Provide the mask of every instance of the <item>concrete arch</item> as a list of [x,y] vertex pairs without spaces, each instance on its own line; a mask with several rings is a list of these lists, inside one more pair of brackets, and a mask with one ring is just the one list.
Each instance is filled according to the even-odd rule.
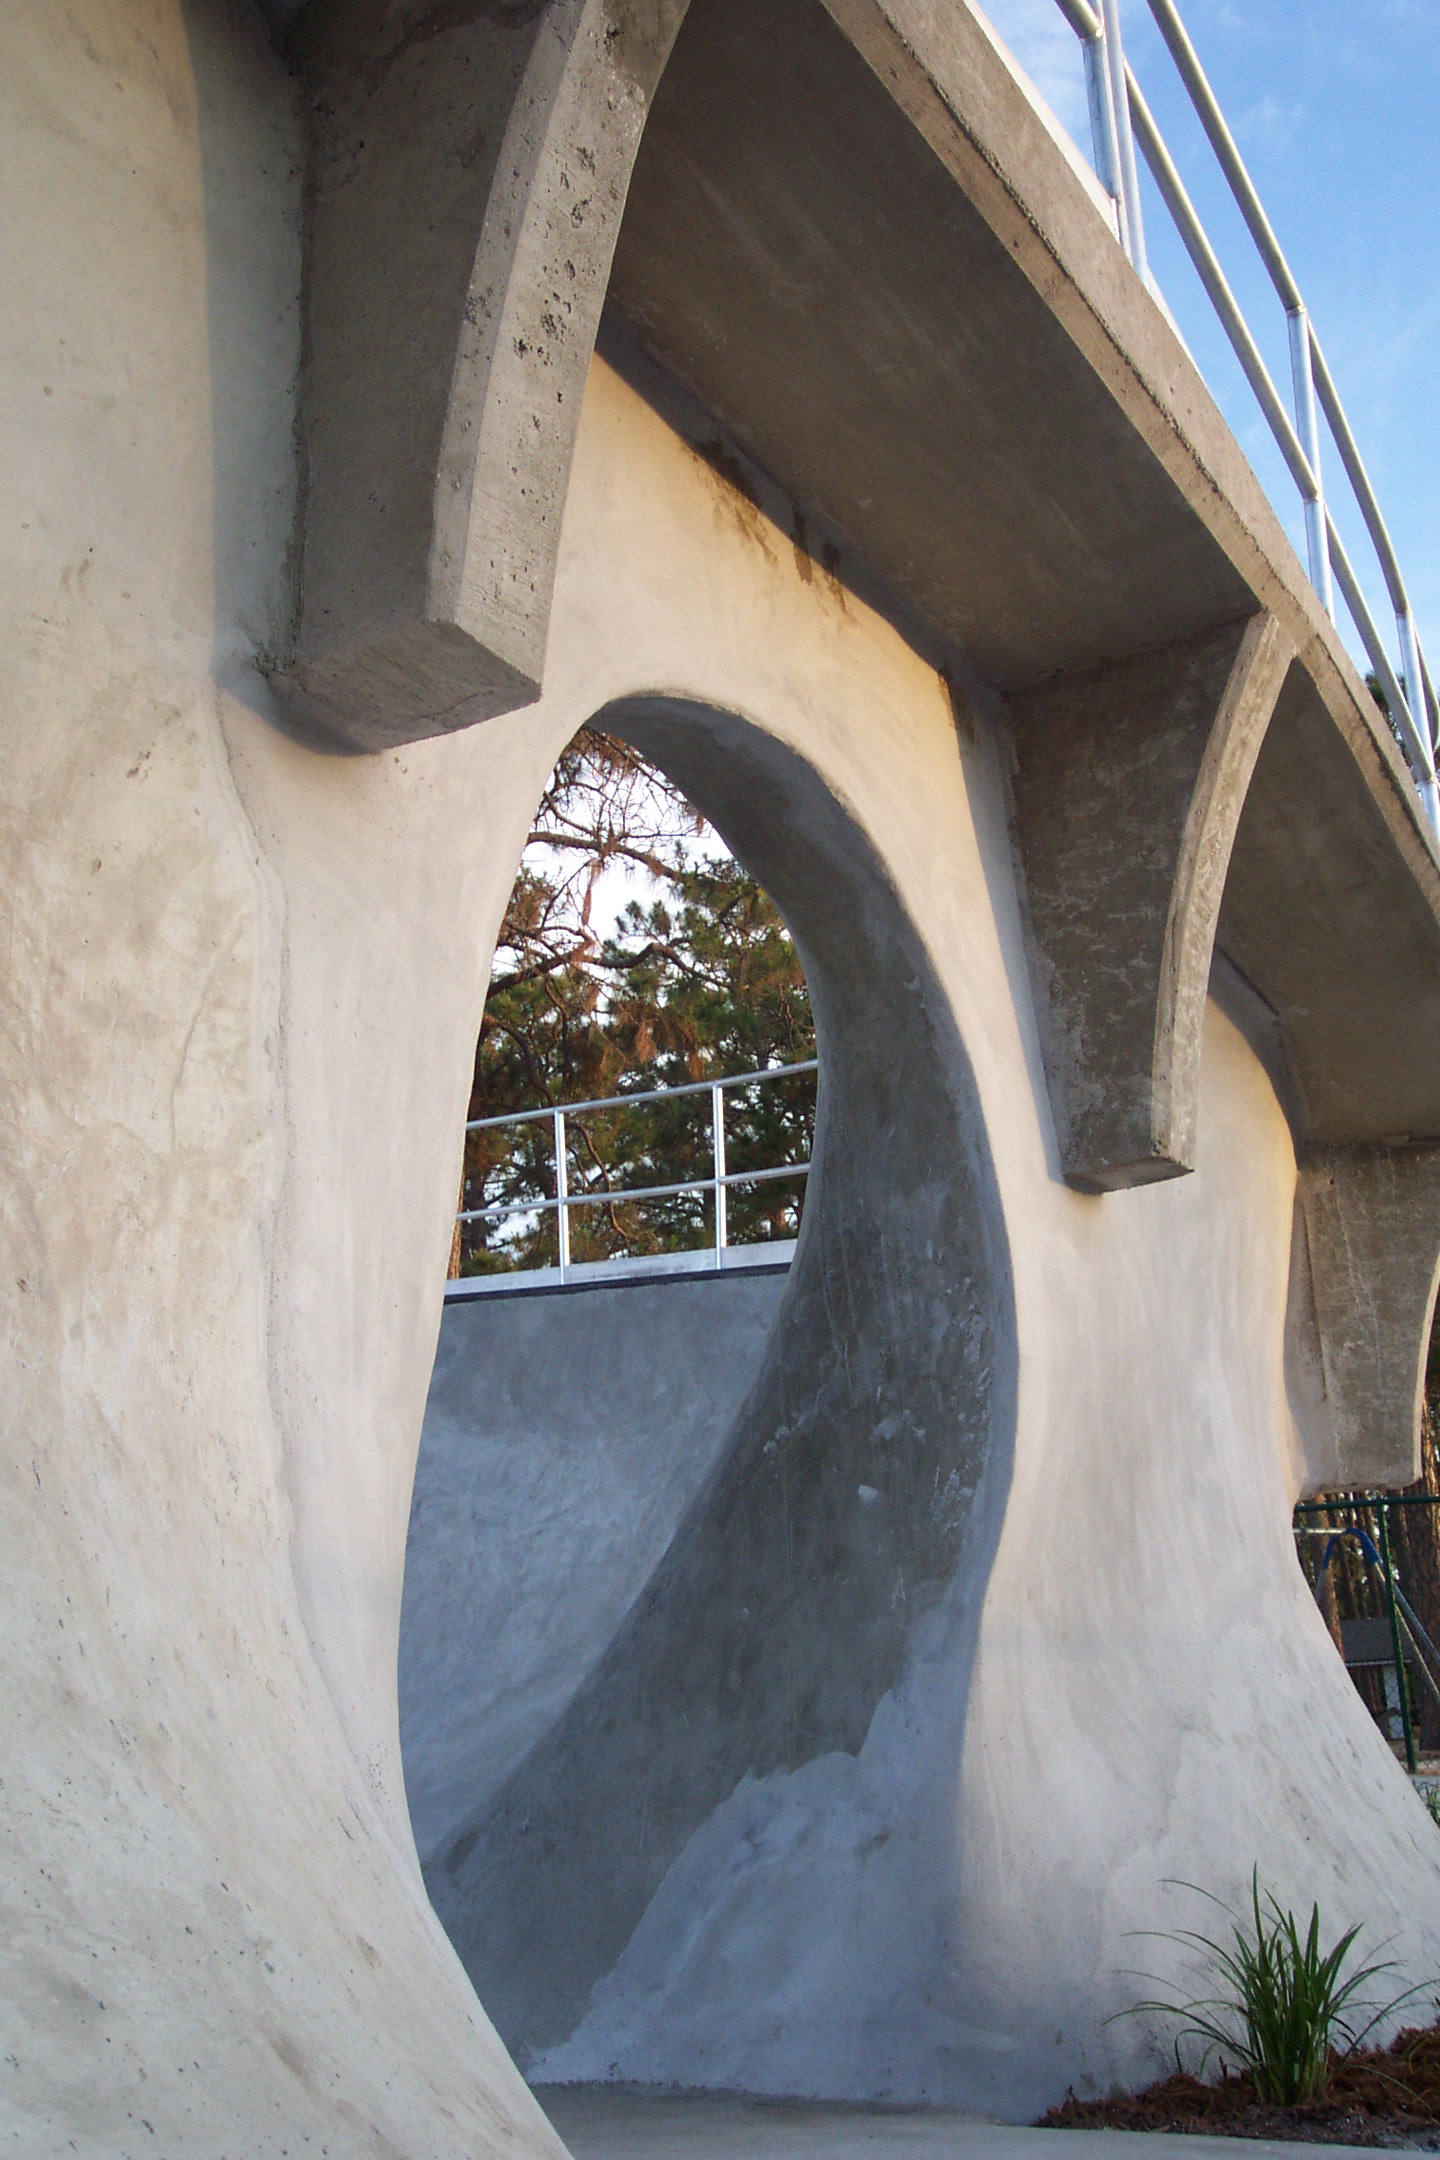
[[449,731],[532,702],[539,695],[562,514],[583,393],[633,163],[651,98],[689,0],[512,0],[510,5],[355,7],[322,2],[302,15],[291,45],[306,86],[310,125],[301,431],[303,478],[293,548],[296,580],[291,634],[271,677],[291,717],[356,749],[372,750]]
[[1016,1348],[1007,1238],[973,1076],[949,1006],[905,909],[858,825],[802,757],[733,716],[664,699],[625,700],[600,716],[680,782],[781,906],[799,944],[816,1012],[822,1075],[814,1170],[796,1260],[757,1373],[717,1462],[646,1589],[570,1705],[507,1780],[426,1866],[427,1887],[491,2016],[523,2066],[568,2036],[688,1842],[750,1780],[858,1755],[872,1722],[962,1565],[974,1620],[1004,1501],[1016,1398]]

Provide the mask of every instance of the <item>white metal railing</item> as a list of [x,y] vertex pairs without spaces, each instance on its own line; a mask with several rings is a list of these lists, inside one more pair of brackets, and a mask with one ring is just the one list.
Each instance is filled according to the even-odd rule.
[[[1085,0],[1057,0],[1082,43],[1097,176],[1114,201],[1121,244],[1142,278],[1148,275],[1135,155],[1136,141],[1276,440],[1302,500],[1311,579],[1328,615],[1334,620],[1333,581],[1338,583],[1406,749],[1429,822],[1440,833],[1440,798],[1434,761],[1440,709],[1395,551],[1302,296],[1173,0],[1146,0],[1286,313],[1295,417],[1289,416],[1122,49],[1117,0],[1101,0],[1100,13]],[[1376,554],[1398,625],[1399,674],[1392,666],[1324,497],[1318,411],[1324,415]]]
[[[723,1269],[729,1245],[727,1197],[730,1187],[808,1177],[810,1160],[730,1173],[726,1161],[725,1092],[818,1071],[818,1061],[810,1060],[707,1081],[601,1098],[469,1121],[466,1134],[531,1123],[550,1123],[553,1133],[555,1194],[538,1196],[457,1211],[457,1223],[499,1220],[509,1216],[553,1212],[557,1218],[558,1279],[564,1283],[571,1275],[570,1214],[576,1208],[610,1206],[710,1192],[714,1200],[713,1268]],[[569,1185],[567,1119],[707,1093],[711,1101],[712,1175],[645,1187],[592,1186],[573,1192]],[[673,1256],[654,1256],[658,1268]],[[531,1271],[513,1270],[507,1280]]]

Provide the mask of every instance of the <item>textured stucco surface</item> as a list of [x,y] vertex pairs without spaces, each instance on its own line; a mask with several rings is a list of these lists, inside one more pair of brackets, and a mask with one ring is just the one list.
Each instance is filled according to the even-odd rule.
[[802,768],[861,834],[968,1063],[1011,1273],[1017,1382],[980,1554],[919,1630],[861,1745],[737,1784],[696,1831],[569,2045],[576,2061],[611,2032],[636,2072],[832,2093],[865,2084],[1024,2111],[1065,2087],[1155,2060],[1136,2028],[1103,2026],[1134,1956],[1125,1931],[1172,1917],[1157,1885],[1179,1873],[1234,1895],[1256,1861],[1281,1895],[1392,1933],[1406,1974],[1428,1973],[1440,1910],[1440,1845],[1335,1662],[1286,1541],[1292,1455],[1280,1349],[1295,1160],[1270,1084],[1229,1023],[1210,1021],[1196,1176],[1157,1190],[1086,1200],[1058,1183],[990,718],[953,702],[930,664],[677,439],[603,367],[591,372],[561,539],[545,696],[535,710],[376,758],[326,756],[287,738],[256,666],[283,632],[299,341],[299,144],[289,82],[239,4],[90,0],[81,15],[27,0],[0,16],[7,196],[0,274],[14,331],[0,352],[0,632],[7,658],[0,729],[0,1261],[5,1445],[0,2132],[24,2154],[538,2156],[558,2149],[476,2002],[425,1897],[407,1817],[397,1735],[396,1646],[412,1471],[438,1329],[467,1079],[495,931],[542,781],[578,723],[617,702],[660,697],[728,714]]
[[[264,699],[244,662],[277,623],[289,520],[299,264],[299,148],[287,84],[246,9],[97,0],[80,12],[21,5],[0,20],[7,209],[0,236],[10,324],[0,361],[3,688],[0,1201],[4,1588],[0,2144],[23,2155],[460,2155],[558,2149],[491,2034],[423,1898],[395,1762],[393,1633],[411,1460],[438,1315],[444,1221],[400,1230],[414,1193],[405,1160],[359,1181],[367,1203],[343,1224],[329,1205],[385,1118],[413,1122],[451,1183],[461,1080],[451,1053],[437,1105],[414,1099],[404,1073],[427,1000],[413,951],[376,966],[392,924],[452,901],[401,773],[296,755],[242,698]],[[288,885],[280,803],[305,816],[304,774],[331,810],[308,830],[309,883]],[[395,1260],[394,1288],[369,1307],[356,1284],[380,1222]],[[357,1613],[391,1612],[390,1635],[357,1640]],[[353,1089],[329,1054],[360,1031]],[[364,893],[355,942],[334,932]]]

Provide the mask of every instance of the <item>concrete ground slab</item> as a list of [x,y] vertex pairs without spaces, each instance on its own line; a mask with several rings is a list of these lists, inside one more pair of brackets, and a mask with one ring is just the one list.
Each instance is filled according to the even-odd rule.
[[[954,2111],[877,2110],[721,2095],[656,2095],[619,2088],[536,2088],[536,2096],[577,2160],[1253,2160],[1297,2153],[1294,2143],[1115,2131],[1043,2130],[999,2124]],[[1358,2153],[1369,2148],[1330,2146],[1327,2153]]]

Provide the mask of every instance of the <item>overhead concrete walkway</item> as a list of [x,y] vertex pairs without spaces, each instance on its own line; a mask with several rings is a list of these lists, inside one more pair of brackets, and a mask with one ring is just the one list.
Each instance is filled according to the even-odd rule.
[[[1296,2155],[1294,2144],[1115,2131],[1047,2131],[998,2125],[952,2111],[901,2112],[710,2096],[653,2096],[617,2089],[577,2088],[541,2090],[538,2095],[576,2160],[863,2160],[983,2160],[1170,2160],[1256,2160],[1265,2155]],[[1366,2148],[1331,2146],[1326,2153],[1357,2153]]]

